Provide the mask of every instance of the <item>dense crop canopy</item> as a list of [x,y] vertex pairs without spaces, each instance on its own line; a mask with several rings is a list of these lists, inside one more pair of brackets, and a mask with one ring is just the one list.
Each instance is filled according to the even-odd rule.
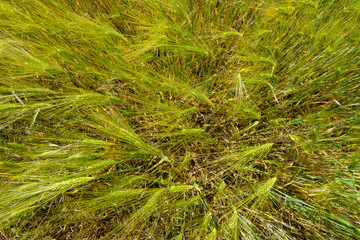
[[9,239],[312,239],[360,239],[360,133],[360,5],[358,0],[293,0],[281,1],[243,0],[1,0],[0,8],[0,238]]

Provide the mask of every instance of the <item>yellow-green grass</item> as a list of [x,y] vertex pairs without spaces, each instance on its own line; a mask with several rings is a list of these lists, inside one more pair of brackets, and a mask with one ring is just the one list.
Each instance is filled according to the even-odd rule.
[[290,0],[284,1],[232,0],[2,0],[0,7],[0,238],[11,239],[353,239],[360,238],[360,154],[359,139],[360,113],[360,3],[356,0]]

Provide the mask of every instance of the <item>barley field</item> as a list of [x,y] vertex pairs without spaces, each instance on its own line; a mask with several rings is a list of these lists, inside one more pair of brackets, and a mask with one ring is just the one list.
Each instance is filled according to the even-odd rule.
[[159,240],[212,239],[237,240],[360,239],[360,1],[356,0],[112,0],[0,0],[0,239],[118,239]]

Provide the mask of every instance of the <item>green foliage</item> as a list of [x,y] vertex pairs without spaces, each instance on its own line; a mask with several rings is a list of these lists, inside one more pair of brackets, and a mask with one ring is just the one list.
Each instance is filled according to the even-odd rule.
[[0,238],[9,239],[304,239],[360,239],[360,153],[359,149],[360,101],[360,4],[354,0],[333,1],[329,0],[302,1],[158,0],[3,0],[0,4]]

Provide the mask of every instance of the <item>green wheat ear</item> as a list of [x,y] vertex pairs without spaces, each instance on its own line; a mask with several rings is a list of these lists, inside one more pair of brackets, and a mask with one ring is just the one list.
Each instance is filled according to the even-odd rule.
[[241,202],[238,206],[240,209],[244,207],[253,200],[256,199],[256,200],[253,204],[257,203],[262,202],[267,198],[269,193],[273,187],[277,179],[276,177],[275,177],[268,180],[254,193],[249,196]]
[[209,240],[213,240],[217,239],[217,231],[215,227],[210,234],[206,236],[206,238],[204,239]]
[[73,188],[73,187],[81,185],[90,181],[94,178],[92,177],[80,177],[76,178],[73,178],[69,180],[67,180],[60,182],[54,184],[49,187],[50,190],[55,191],[63,189]]

